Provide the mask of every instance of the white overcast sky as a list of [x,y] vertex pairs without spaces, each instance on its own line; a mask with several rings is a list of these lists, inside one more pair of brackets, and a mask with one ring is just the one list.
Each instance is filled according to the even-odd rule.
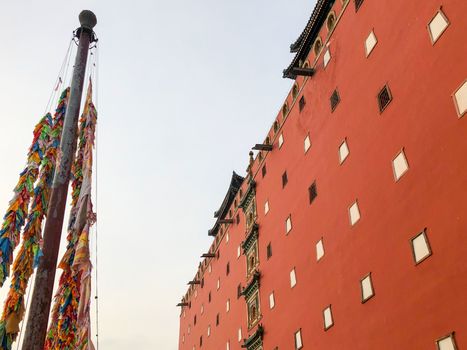
[[4,212],[25,159],[34,126],[43,112],[67,48],[71,33],[78,25],[77,15],[83,9],[92,9],[98,17],[97,33],[100,40],[99,90],[98,203],[99,233],[100,349],[177,350],[179,311],[175,306],[186,290],[186,282],[195,275],[200,256],[212,243],[206,232],[213,225],[213,213],[221,203],[229,183],[232,169],[244,175],[251,146],[264,138],[293,82],[282,78],[282,71],[292,58],[288,48],[304,27],[314,6],[315,0],[102,0],[71,1],[1,0],[0,5],[0,176],[0,216]]

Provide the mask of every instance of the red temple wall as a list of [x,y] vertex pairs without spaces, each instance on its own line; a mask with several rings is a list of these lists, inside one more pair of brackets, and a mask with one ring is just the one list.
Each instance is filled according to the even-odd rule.
[[[324,70],[322,54],[317,60],[315,76],[308,79],[298,78],[300,93],[293,105],[292,96],[287,96],[291,111],[275,137],[274,150],[265,155],[264,163],[255,162],[257,188],[256,197],[259,227],[260,293],[264,349],[294,349],[294,333],[301,328],[304,349],[436,349],[435,340],[454,331],[458,349],[467,348],[467,156],[467,119],[458,117],[452,95],[467,78],[467,2],[459,0],[433,1],[365,1],[356,13],[352,1],[345,10],[330,38],[329,45],[332,58]],[[203,336],[202,349],[225,349],[228,340],[231,350],[242,348],[237,338],[238,327],[242,327],[242,338],[248,337],[244,297],[237,299],[237,285],[246,283],[246,266],[244,254],[237,260],[237,248],[245,238],[244,216],[240,209],[241,224],[228,225],[229,243],[224,236],[220,245],[220,258],[211,260],[212,271],[204,274],[205,283],[180,319],[180,349],[200,349],[199,338]],[[414,262],[410,240],[425,228],[433,254],[417,266]],[[430,42],[427,26],[441,5],[450,25],[434,45]],[[394,180],[392,161],[403,148],[410,168],[398,181]],[[361,302],[360,280],[371,271],[375,296],[365,303]],[[379,113],[376,95],[387,83],[394,99],[383,112]],[[357,199],[362,218],[353,226],[349,224],[348,208]],[[369,57],[365,56],[364,41],[373,28],[378,42]],[[324,332],[322,311],[331,304],[334,325]],[[338,147],[345,138],[351,152],[342,165],[338,162]],[[342,100],[332,113],[329,98],[336,87]],[[315,180],[319,197],[310,205],[307,190]],[[323,237],[325,256],[316,262],[315,245]],[[296,267],[297,286],[290,288],[289,271]],[[292,231],[286,235],[284,222],[290,213],[292,220]],[[303,143],[309,133],[312,145],[305,155]],[[306,107],[299,113],[298,101],[303,94],[306,100]],[[286,169],[289,183],[282,189],[281,176]],[[269,294],[274,291],[275,307],[269,310]],[[279,150],[276,138],[282,133],[285,142]],[[266,247],[271,242],[273,255],[266,259]],[[340,14],[341,0],[335,0],[335,13]],[[260,169],[266,163],[267,173],[263,179]],[[264,215],[264,204],[268,200],[270,212]],[[220,326],[215,325],[216,313],[220,313]],[[226,276],[226,263],[230,262],[230,275]],[[230,311],[226,312],[226,300],[231,300]],[[208,304],[207,295],[211,290],[212,302]],[[321,38],[325,38],[327,30],[322,28]],[[220,290],[215,289],[220,276]],[[204,303],[204,315],[199,313]],[[206,336],[211,324],[211,336]],[[197,325],[192,323],[196,313]],[[191,334],[186,333],[191,324]]]

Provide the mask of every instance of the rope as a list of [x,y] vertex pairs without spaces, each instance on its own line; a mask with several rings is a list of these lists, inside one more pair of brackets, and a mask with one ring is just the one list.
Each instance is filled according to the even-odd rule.
[[[68,46],[65,56],[58,74],[53,86],[44,114],[44,115],[49,112],[51,107],[57,96],[57,94],[61,94],[61,88],[65,80],[65,77],[68,70],[69,62],[71,54],[72,43],[73,39],[71,39]],[[65,74],[63,74],[64,72],[65,70]]]
[[[98,219],[95,224],[95,288],[95,301],[96,323],[96,350],[99,350],[99,306],[98,263]],[[95,102],[96,108],[99,112],[98,95],[99,97],[99,48],[96,44],[95,57],[94,71],[95,85]],[[98,186],[99,182],[98,177],[98,144],[99,128],[97,125],[96,129],[95,150],[96,155],[95,158],[96,169],[95,170],[96,183],[95,187],[96,189],[95,195],[96,213],[99,213],[98,190]]]
[[[32,276],[31,274],[31,283],[29,283],[26,300],[26,306],[25,304],[26,310],[29,310],[31,293],[32,288],[35,283],[35,271]],[[19,350],[20,348],[20,343],[22,346],[23,329],[26,323],[26,318],[27,320],[26,316],[21,324],[20,330],[17,343],[16,350]]]

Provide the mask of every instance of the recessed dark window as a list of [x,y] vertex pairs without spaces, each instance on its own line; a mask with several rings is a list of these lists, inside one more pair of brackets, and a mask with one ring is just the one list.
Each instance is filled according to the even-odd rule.
[[301,112],[304,108],[306,104],[306,101],[304,96],[302,96],[299,101],[299,111]]
[[242,287],[240,283],[237,287],[237,298],[241,298],[240,297],[242,293]]
[[218,313],[216,316],[216,326],[218,326],[220,321],[220,317]]
[[277,121],[275,121],[273,125],[273,128],[274,132],[277,132],[279,128],[279,125]]
[[362,4],[364,0],[354,0],[355,6],[355,10],[358,11],[358,10]]
[[321,38],[318,38],[315,42],[314,47],[314,51],[315,55],[319,55],[320,51],[321,51],[323,44]]
[[227,263],[226,268],[226,275],[229,275],[230,271],[230,263]]
[[385,85],[378,95],[378,104],[380,112],[383,112],[392,100],[392,96],[388,86],[386,85]]
[[208,297],[208,301],[210,304],[211,300],[211,292],[209,292]]
[[289,111],[289,108],[287,104],[285,104],[282,109],[282,116],[285,117]]
[[309,188],[309,198],[310,204],[315,200],[318,194],[317,193],[317,189],[316,180]]
[[282,186],[283,188],[287,185],[288,181],[288,179],[287,172],[285,171],[282,176]]
[[196,314],[194,317],[194,325],[196,325],[197,319]]
[[236,216],[236,223],[239,224],[240,222],[240,217],[238,213]]
[[267,259],[271,258],[272,256],[272,247],[270,242],[267,246]]
[[202,278],[201,283],[201,288],[205,287],[204,286],[204,278]]
[[332,113],[336,108],[340,101],[340,97],[338,92],[336,88],[332,94],[330,98],[331,109]]
[[200,336],[200,347],[202,347],[203,343],[203,338],[204,337]]
[[266,165],[263,165],[262,170],[262,177],[264,178],[267,172]]
[[219,260],[220,256],[220,248],[217,252],[217,260]]
[[331,13],[328,18],[327,21],[327,27],[330,32],[334,27],[336,22],[336,18],[334,14],[335,13]]
[[297,85],[298,84],[294,84],[292,91],[292,96],[294,100],[296,100],[294,99],[298,96],[299,90],[299,89]]

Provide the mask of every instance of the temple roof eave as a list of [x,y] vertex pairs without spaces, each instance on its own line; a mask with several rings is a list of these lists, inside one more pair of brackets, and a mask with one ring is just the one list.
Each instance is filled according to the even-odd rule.
[[336,0],[318,0],[307,24],[305,28],[298,38],[290,47],[292,53],[296,53],[291,63],[283,72],[283,78],[296,79],[296,74],[293,73],[293,68],[299,67],[301,61],[306,59],[311,49],[311,47],[319,32],[325,20],[335,1]]

